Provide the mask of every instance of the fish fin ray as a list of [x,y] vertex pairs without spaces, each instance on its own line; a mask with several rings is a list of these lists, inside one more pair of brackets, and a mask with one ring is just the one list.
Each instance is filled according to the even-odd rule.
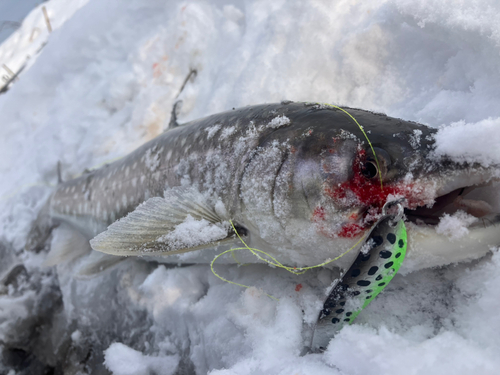
[[95,250],[112,255],[125,256],[133,255],[138,256],[152,256],[177,254],[209,248],[213,248],[234,240],[234,234],[229,223],[219,216],[207,202],[203,195],[194,189],[179,187],[165,191],[165,198],[157,197],[150,198],[125,217],[110,225],[106,231],[96,236],[90,241],[91,247]]

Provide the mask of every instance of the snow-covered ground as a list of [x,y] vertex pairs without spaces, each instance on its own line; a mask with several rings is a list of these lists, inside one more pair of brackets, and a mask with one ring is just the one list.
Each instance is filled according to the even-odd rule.
[[[40,207],[57,180],[56,163],[61,161],[64,180],[122,156],[161,133],[168,123],[174,101],[184,100],[178,121],[183,122],[235,107],[284,100],[328,102],[378,111],[442,128],[438,151],[491,164],[500,163],[500,22],[500,4],[497,0],[357,1],[271,1],[53,0],[46,3],[54,30],[49,34],[39,7],[34,10],[19,29],[0,46],[0,63],[21,64],[29,53],[31,62],[0,100],[0,344],[2,348],[1,373],[41,373],[53,366],[69,373],[158,374],[451,374],[497,374],[500,367],[500,292],[500,254],[496,249],[479,261],[397,275],[384,292],[333,339],[325,353],[300,356],[303,325],[315,320],[323,294],[332,279],[331,270],[314,270],[298,277],[263,265],[219,266],[225,277],[253,287],[245,290],[217,279],[206,265],[174,267],[130,259],[92,279],[74,279],[68,264],[53,269],[41,267],[45,254],[24,253],[25,236]],[[38,55],[29,40],[35,27],[40,28],[39,40],[47,43]],[[197,71],[178,95],[192,69]],[[279,298],[279,302],[266,297],[265,292]]]
[[[0,67],[0,90],[7,87],[24,68],[28,69],[46,43],[52,30],[56,30],[82,6],[89,0],[77,0],[73,1],[61,0],[52,0],[49,2],[44,2],[40,0],[30,0],[14,1],[8,0],[0,4],[0,26],[3,22],[2,32],[0,35],[0,60],[2,65]],[[11,32],[10,28],[15,26],[19,28],[13,33],[4,41],[3,35]],[[39,5],[23,20],[21,15],[24,15],[37,4]],[[2,21],[2,17],[7,20],[17,19],[21,16],[21,22],[17,23],[10,21]]]

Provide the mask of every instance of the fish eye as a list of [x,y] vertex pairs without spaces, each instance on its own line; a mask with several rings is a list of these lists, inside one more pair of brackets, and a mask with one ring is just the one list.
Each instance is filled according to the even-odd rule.
[[370,161],[366,161],[363,165],[361,170],[361,174],[365,177],[369,179],[371,179],[377,176],[378,172],[378,170],[377,166],[374,162]]

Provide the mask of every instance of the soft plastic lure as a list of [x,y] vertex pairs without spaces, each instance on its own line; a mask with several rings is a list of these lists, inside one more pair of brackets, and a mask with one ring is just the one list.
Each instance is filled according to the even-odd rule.
[[[403,208],[400,202],[390,202],[383,207],[383,216],[373,227],[358,255],[353,263],[332,288],[325,302],[319,316],[312,338],[310,347],[312,351],[320,351],[324,350],[333,336],[346,324],[351,324],[360,312],[387,286],[399,269],[406,255],[407,243],[407,235],[403,217]],[[387,211],[396,205],[397,213],[388,215]]]

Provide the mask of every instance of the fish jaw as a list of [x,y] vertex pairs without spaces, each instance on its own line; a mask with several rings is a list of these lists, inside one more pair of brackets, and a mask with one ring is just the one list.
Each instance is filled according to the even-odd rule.
[[[377,126],[368,127],[371,146],[352,129],[348,131],[325,131],[315,139],[311,136],[315,146],[305,147],[296,168],[296,186],[300,185],[309,209],[309,217],[319,236],[330,239],[332,246],[336,246],[340,240],[359,240],[381,216],[383,205],[388,202],[403,199],[409,236],[408,259],[402,271],[436,266],[478,258],[487,253],[491,247],[500,244],[499,218],[500,200],[498,185],[500,170],[497,166],[486,168],[476,164],[470,165],[456,163],[444,157],[437,158],[433,155],[435,130],[414,123],[408,124],[402,121],[401,126],[394,134],[380,133]],[[463,214],[469,214],[473,223],[456,227],[465,234],[459,241],[444,229],[446,220]],[[365,163],[374,157],[372,147],[383,156],[378,158],[384,178],[366,178],[362,170]],[[414,134],[420,134],[421,142],[415,145]],[[496,184],[487,192],[481,193],[488,184]]]
[[[408,256],[402,268],[403,273],[421,269],[477,259],[485,255],[494,247],[500,245],[500,236],[499,191],[498,170],[494,168],[470,167],[461,166],[441,173],[431,173],[424,178],[416,180],[404,180],[392,186],[383,187],[389,192],[370,198],[368,206],[360,205],[344,210],[344,219],[341,226],[328,227],[328,215],[322,207],[313,213],[313,221],[318,222],[318,232],[333,239],[338,237],[358,239],[367,233],[376,219],[380,217],[380,202],[404,199],[405,217],[408,233]],[[338,196],[327,191],[334,201]],[[363,192],[360,196],[365,196],[368,192]],[[368,191],[373,191],[374,187],[370,187]]]

